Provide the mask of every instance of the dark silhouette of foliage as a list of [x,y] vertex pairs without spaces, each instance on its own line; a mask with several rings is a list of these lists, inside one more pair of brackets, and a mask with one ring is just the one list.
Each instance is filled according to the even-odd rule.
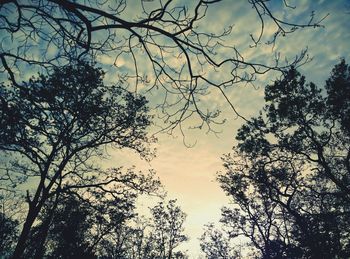
[[187,237],[183,233],[183,225],[186,217],[184,213],[176,204],[176,200],[171,200],[167,203],[161,202],[151,209],[151,218],[147,219],[138,217],[133,219],[131,223],[127,224],[121,224],[116,227],[104,241],[101,247],[103,258],[116,258],[149,259],[174,258],[183,259],[188,258],[185,252],[179,250],[178,247],[183,242],[187,241]]
[[173,258],[187,258],[184,253],[180,251],[175,251],[178,245],[187,240],[183,233],[182,225],[184,221],[184,214],[178,206],[176,206],[174,200],[170,200],[166,207],[162,202],[151,209],[152,214],[151,218],[147,219],[139,217],[134,211],[134,201],[119,201],[113,204],[96,202],[92,203],[82,200],[74,196],[68,196],[64,195],[57,206],[52,217],[51,212],[51,206],[45,206],[39,217],[39,222],[32,232],[32,236],[26,251],[26,258],[37,258],[38,240],[42,234],[43,227],[48,219],[51,221],[42,255],[46,258],[122,258],[130,259]]
[[[54,66],[66,64],[70,61],[88,57],[98,58],[102,55],[110,59],[109,64],[118,67],[119,60],[128,57],[130,65],[127,71],[119,74],[121,80],[134,80],[132,85],[136,90],[145,84],[148,90],[157,89],[164,98],[161,102],[161,117],[170,124],[166,129],[170,131],[184,120],[193,114],[197,114],[204,124],[209,124],[220,114],[215,110],[207,111],[207,107],[200,103],[200,98],[212,89],[219,91],[227,99],[225,88],[241,82],[252,82],[257,75],[266,73],[270,70],[283,70],[289,67],[307,61],[305,50],[293,60],[286,63],[281,60],[273,58],[271,62],[261,63],[245,58],[235,42],[226,42],[233,28],[232,24],[224,24],[214,31],[208,31],[205,20],[211,10],[219,7],[221,0],[207,1],[203,0],[186,2],[173,0],[149,1],[130,1],[120,0],[111,2],[107,1],[34,0],[26,1],[6,0],[0,2],[0,32],[1,37],[0,60],[0,69],[6,71],[14,84],[20,84],[16,72],[25,70],[29,64],[31,69],[50,69]],[[257,32],[246,37],[253,43],[249,47],[256,47],[263,43],[273,45],[279,37],[293,33],[299,28],[317,28],[325,17],[316,20],[314,13],[297,23],[292,19],[285,20],[280,18],[273,2],[264,0],[246,0],[246,4],[251,7],[252,12],[247,15],[255,16]],[[292,11],[295,7],[283,1],[280,7]],[[229,76],[223,76],[216,80],[211,75],[220,71]],[[271,35],[265,32],[269,23],[274,31]]]
[[18,222],[7,217],[4,213],[0,212],[0,258],[4,257],[5,258],[10,256],[12,251],[14,247],[15,242],[17,238],[18,233],[17,232]]
[[326,87],[328,95],[327,104],[329,106],[331,114],[336,117],[338,121],[340,121],[344,131],[347,131],[347,134],[349,134],[350,122],[350,107],[349,103],[350,95],[350,83],[349,85],[350,77],[350,69],[348,65],[347,65],[344,60],[334,68],[330,78],[326,81]]
[[[157,195],[156,191],[160,184],[159,181],[153,178],[153,174],[145,175],[141,172],[135,172],[131,169],[125,172],[118,172],[119,176],[118,184],[113,185],[113,189],[107,191],[89,187],[78,191],[70,191],[61,193],[60,200],[50,200],[46,203],[38,217],[36,224],[33,228],[25,252],[25,258],[41,258],[44,256],[55,258],[60,258],[64,257],[69,258],[94,257],[104,255],[103,251],[106,249],[103,244],[112,236],[115,231],[123,229],[128,222],[136,217],[136,213],[134,212],[136,200],[139,194],[145,193]],[[112,257],[109,254],[107,258]],[[114,248],[119,252],[118,248]]]
[[14,250],[16,242],[18,238],[18,228],[21,220],[18,216],[21,209],[17,200],[16,193],[14,192],[9,192],[6,188],[4,189],[0,188],[0,258],[9,258],[12,254]]
[[186,216],[181,210],[180,207],[175,204],[176,200],[170,200],[168,204],[165,204],[161,202],[158,205],[151,209],[152,215],[152,222],[153,228],[152,233],[153,239],[156,244],[156,251],[159,251],[156,255],[157,258],[174,258],[175,253],[174,250],[177,246],[187,240],[187,237],[183,233],[184,229],[183,226]]
[[208,259],[214,259],[218,258],[225,259],[236,258],[240,258],[240,252],[236,251],[231,247],[230,240],[223,232],[218,230],[213,224],[208,224],[205,228],[204,232],[200,239],[200,245],[201,249],[204,253]]
[[149,140],[146,135],[145,130],[150,122],[147,114],[146,99],[140,96],[137,97],[119,86],[107,86],[103,84],[104,71],[84,62],[55,69],[49,76],[40,75],[36,78],[32,78],[20,86],[16,85],[2,85],[0,89],[1,96],[0,125],[0,152],[8,157],[7,167],[1,171],[11,178],[2,177],[2,184],[10,189],[13,184],[33,182],[37,184],[33,191],[27,190],[26,201],[28,205],[28,211],[15,252],[14,257],[19,259],[24,250],[27,239],[34,222],[46,201],[54,197],[59,200],[60,193],[81,193],[84,189],[95,193],[96,199],[106,193],[112,198],[125,188],[137,190],[141,192],[152,192],[160,186],[158,180],[153,180],[152,175],[140,177],[131,169],[128,174],[123,174],[121,168],[102,171],[89,160],[95,157],[103,157],[104,153],[103,148],[109,146],[116,148],[129,148],[134,150],[144,157],[149,158],[152,154],[147,146]]
[[350,102],[349,94],[350,80],[350,69],[343,59],[333,70],[324,90],[319,89],[315,84],[309,83],[293,68],[286,73],[282,79],[266,87],[265,94],[266,106],[259,116],[250,120],[240,128],[236,138],[239,142],[233,153],[223,157],[225,172],[219,174],[218,179],[224,192],[231,197],[235,206],[231,208],[223,208],[221,221],[225,227],[227,238],[234,240],[240,237],[253,252],[247,253],[253,258],[348,258],[350,254],[350,232],[348,228],[350,221],[350,126],[348,122]]
[[[44,257],[51,258],[97,258],[91,251],[87,236],[88,236],[93,223],[90,214],[92,214],[91,207],[77,199],[73,197],[68,197],[61,200],[61,204],[58,205],[52,218],[45,246],[46,253]],[[39,224],[38,229],[37,237],[41,236]],[[37,239],[34,239],[30,241],[35,244]],[[43,218],[43,222],[48,219]],[[50,214],[46,216],[50,218]]]

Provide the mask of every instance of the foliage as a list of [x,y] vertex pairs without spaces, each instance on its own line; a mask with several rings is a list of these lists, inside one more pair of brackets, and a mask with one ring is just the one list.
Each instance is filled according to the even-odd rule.
[[9,188],[14,187],[18,184],[31,182],[36,184],[34,191],[27,191],[26,200],[29,206],[26,220],[21,233],[16,252],[22,251],[32,226],[36,218],[46,201],[55,196],[58,200],[61,193],[78,193],[82,190],[89,189],[102,197],[105,192],[112,197],[119,192],[123,192],[123,188],[133,189],[143,192],[152,192],[160,186],[158,181],[152,179],[152,174],[139,178],[132,168],[128,174],[123,175],[121,168],[103,171],[93,164],[93,159],[97,157],[103,157],[105,147],[110,146],[117,148],[131,148],[147,159],[153,156],[147,145],[150,140],[146,135],[145,130],[150,123],[150,117],[147,113],[146,101],[144,97],[136,96],[119,86],[105,86],[103,82],[103,71],[85,62],[78,62],[77,64],[55,69],[49,76],[40,75],[36,78],[32,78],[20,86],[16,85],[2,86],[0,90],[1,96],[0,125],[0,151],[10,158],[6,168],[0,172],[8,177],[2,177],[2,184]]
[[[183,252],[175,250],[178,245],[187,239],[182,233],[182,226],[184,219],[184,214],[179,207],[175,205],[175,201],[171,200],[165,208],[162,202],[152,208],[152,217],[148,219],[139,217],[134,211],[134,203],[128,205],[128,200],[115,202],[114,204],[97,202],[90,203],[74,196],[64,196],[58,205],[52,217],[51,210],[45,208],[40,215],[39,223],[35,228],[26,252],[26,258],[36,258],[38,240],[43,233],[45,222],[49,219],[51,222],[44,248],[43,256],[47,258],[126,258],[130,259],[165,258],[186,258]],[[166,241],[159,245],[160,236]],[[161,220],[167,227],[160,225]]]
[[200,239],[200,246],[202,251],[206,256],[206,258],[211,259],[219,258],[223,259],[236,258],[240,258],[240,253],[232,248],[230,243],[230,239],[226,237],[224,233],[215,228],[214,224],[210,224],[205,227],[204,232]]
[[175,200],[171,200],[166,204],[163,202],[158,203],[155,207],[151,208],[151,218],[147,219],[138,217],[133,219],[129,224],[124,224],[120,225],[111,232],[107,239],[105,239],[101,248],[104,259],[105,258],[121,258],[144,259],[149,259],[154,258],[158,259],[165,258],[174,258],[183,259],[188,258],[185,252],[178,249],[178,246],[187,240],[187,238],[183,233],[183,226],[185,218],[185,215],[177,204]]
[[161,201],[158,205],[151,209],[152,215],[153,226],[153,230],[151,231],[153,238],[156,243],[157,258],[173,258],[174,250],[178,245],[186,241],[187,241],[187,237],[183,234],[183,224],[187,215],[181,211],[180,207],[175,204],[176,200],[170,200],[168,204],[163,204]]
[[18,222],[7,217],[4,213],[0,212],[0,256],[1,258],[5,258],[10,256],[13,249],[14,244],[17,238],[18,231],[17,230]]
[[235,151],[223,157],[225,171],[217,176],[222,188],[233,200],[234,208],[222,208],[222,220],[230,240],[248,239],[247,246],[254,250],[249,256],[263,258],[348,258],[350,254],[350,237],[348,228],[350,221],[350,128],[348,111],[350,106],[349,90],[350,84],[350,68],[343,59],[333,70],[324,90],[319,89],[315,84],[309,83],[293,68],[286,73],[282,79],[266,87],[265,94],[266,106],[259,116],[250,120],[242,126],[237,135],[238,144]]
[[[90,215],[93,209],[73,196],[69,197],[62,197],[60,202],[55,210],[55,212],[52,216],[50,227],[44,248],[46,250],[45,257],[50,258],[96,258],[89,248],[91,244],[88,241],[87,237],[89,234],[93,222]],[[29,244],[33,246],[37,245],[37,242],[43,234],[42,231],[46,220],[49,220],[50,216],[50,209],[44,210],[41,216],[40,223],[35,227]],[[27,248],[28,250],[26,257],[30,258],[35,255],[35,247],[31,250]]]

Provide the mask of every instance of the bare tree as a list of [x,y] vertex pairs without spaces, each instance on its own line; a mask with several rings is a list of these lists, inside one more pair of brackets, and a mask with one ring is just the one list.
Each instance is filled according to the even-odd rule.
[[[118,76],[123,80],[134,79],[132,86],[136,91],[145,86],[147,91],[158,89],[157,93],[162,97],[159,103],[160,112],[159,116],[168,124],[163,130],[171,131],[182,122],[196,113],[200,119],[199,127],[206,125],[210,128],[210,122],[218,122],[219,111],[209,109],[200,102],[201,96],[208,94],[210,90],[219,91],[234,110],[234,107],[225,93],[225,89],[240,82],[253,82],[257,75],[273,70],[282,71],[293,65],[299,65],[307,61],[306,51],[302,51],[295,59],[285,63],[276,56],[275,62],[257,63],[253,60],[245,59],[236,43],[226,42],[232,30],[231,24],[221,24],[222,29],[208,30],[205,25],[208,12],[220,5],[221,0],[203,0],[183,2],[174,0],[147,1],[143,0],[131,2],[123,0],[114,1],[94,0],[85,1],[49,0],[22,1],[18,0],[1,0],[0,5],[0,29],[1,33],[0,52],[0,69],[6,71],[13,84],[19,84],[17,73],[29,67],[34,70],[38,67],[48,69],[88,55],[98,59],[102,55],[110,59],[110,63],[117,67],[124,56],[129,58],[128,68]],[[250,47],[256,47],[261,43],[274,45],[279,37],[293,33],[297,28],[320,27],[324,17],[317,20],[313,13],[299,23],[281,19],[269,0],[246,0],[246,5],[251,5],[256,21],[256,25],[259,31],[257,35],[250,35],[252,43]],[[265,35],[266,27],[275,31],[270,38],[266,39]],[[285,0],[281,5],[290,10],[296,9]],[[213,73],[222,73],[219,78],[214,79]]]

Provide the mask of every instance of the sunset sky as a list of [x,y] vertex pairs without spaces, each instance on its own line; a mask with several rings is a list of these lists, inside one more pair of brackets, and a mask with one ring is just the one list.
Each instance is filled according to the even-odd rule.
[[[229,108],[227,104],[219,94],[214,91],[209,96],[209,102],[222,110],[222,117],[227,119],[227,123],[216,128],[222,132],[216,135],[205,130],[185,130],[185,144],[196,144],[191,148],[186,147],[183,142],[183,138],[179,132],[171,136],[164,134],[158,134],[157,155],[150,163],[140,160],[136,155],[125,153],[125,151],[114,151],[108,164],[112,163],[136,164],[139,169],[154,168],[168,193],[168,198],[176,198],[178,203],[187,214],[187,218],[185,226],[186,232],[190,239],[182,248],[188,249],[191,258],[197,258],[200,250],[198,241],[204,225],[210,222],[217,222],[220,217],[220,208],[229,202],[215,181],[215,174],[222,169],[220,155],[230,152],[235,142],[235,135],[243,120],[236,117]],[[285,56],[292,58],[303,49],[308,48],[308,54],[314,59],[300,68],[301,72],[306,75],[308,81],[312,81],[322,86],[334,65],[343,57],[349,62],[350,58],[349,46],[350,38],[350,2],[346,0],[326,1],[315,1],[307,0],[287,1],[298,8],[294,10],[281,9],[279,4],[275,1],[279,16],[292,21],[308,21],[311,12],[315,10],[315,19],[323,17],[329,13],[328,17],[323,22],[325,28],[310,28],[298,30],[293,34],[279,38],[274,49],[263,44],[257,48],[249,48],[251,41],[249,34],[258,32],[256,17],[250,5],[243,1],[232,1],[228,0],[218,4],[213,10],[209,9],[207,16],[202,22],[211,30],[215,31],[229,25],[234,25],[229,44],[237,46],[247,59],[251,57],[258,60],[272,59],[275,51]],[[264,85],[271,83],[276,75],[270,73],[259,78],[255,84],[255,89],[250,85],[238,85],[227,92],[237,110],[246,118],[254,116],[263,105],[263,99]],[[139,202],[145,208],[151,204],[148,199],[143,199]],[[266,27],[266,33],[273,32],[274,28]]]

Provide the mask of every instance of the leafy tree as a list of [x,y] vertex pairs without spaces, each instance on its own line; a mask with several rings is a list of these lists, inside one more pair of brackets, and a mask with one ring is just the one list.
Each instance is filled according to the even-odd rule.
[[162,202],[161,201],[158,205],[151,209],[152,215],[152,223],[153,229],[151,232],[153,239],[156,244],[156,258],[173,258],[176,254],[174,250],[178,246],[185,241],[187,241],[187,237],[183,233],[184,229],[183,226],[186,216],[186,214],[181,211],[180,207],[176,205],[176,200],[170,200],[167,205]]
[[139,194],[145,193],[158,195],[157,189],[159,185],[158,180],[155,180],[152,173],[147,175],[131,169],[125,172],[119,172],[118,180],[116,180],[112,191],[100,190],[93,188],[84,188],[79,191],[70,190],[62,192],[59,200],[55,199],[50,199],[43,208],[31,232],[25,252],[25,258],[42,258],[42,256],[56,258],[94,257],[102,255],[103,245],[104,241],[117,229],[123,228],[128,222],[137,215],[134,211],[136,200]]
[[2,212],[0,212],[0,257],[2,258],[6,258],[10,256],[12,251],[14,247],[15,242],[17,238],[17,230],[18,222],[9,218]]
[[58,201],[61,193],[73,193],[88,188],[94,190],[98,193],[108,193],[113,197],[113,193],[119,193],[118,185],[124,182],[126,187],[138,189],[142,191],[151,192],[159,187],[159,182],[153,181],[154,187],[143,181],[133,183],[136,172],[129,174],[128,178],[124,178],[121,168],[102,171],[92,162],[91,158],[104,156],[103,148],[109,145],[116,148],[130,148],[146,158],[152,156],[147,146],[149,140],[146,135],[145,130],[149,123],[145,98],[133,94],[118,86],[106,86],[103,82],[103,71],[85,62],[78,62],[77,64],[55,69],[49,76],[40,75],[36,78],[32,78],[20,86],[12,85],[2,85],[0,89],[1,99],[0,122],[0,152],[8,157],[7,167],[1,172],[11,176],[10,180],[4,177],[1,184],[10,186],[14,183],[36,183],[34,191],[28,190],[25,198],[28,205],[28,212],[15,251],[14,258],[20,258],[34,222],[48,198],[56,197]]
[[205,228],[204,232],[200,239],[200,246],[202,251],[206,256],[209,259],[221,258],[222,259],[237,258],[241,258],[239,251],[235,250],[231,246],[229,238],[225,236],[225,233],[216,229],[213,224],[208,224]]
[[343,59],[333,70],[324,90],[319,89],[315,84],[309,83],[293,68],[286,73],[282,79],[266,87],[265,94],[266,106],[259,116],[248,121],[239,131],[236,138],[239,142],[233,153],[223,157],[225,172],[218,175],[221,188],[232,198],[235,208],[223,208],[221,220],[231,240],[236,240],[242,237],[253,252],[249,256],[261,258],[348,258],[350,254],[350,233],[348,228],[350,221],[350,139],[348,117],[350,102],[348,90],[350,86],[350,68]]
[[9,190],[0,188],[0,258],[10,258],[13,252],[18,236],[18,227],[21,219],[17,216],[20,215],[21,207],[16,198],[16,192],[10,192]]
[[183,224],[185,219],[185,215],[182,211],[179,206],[176,205],[175,200],[171,200],[166,204],[163,202],[158,203],[156,206],[150,209],[152,216],[148,220],[143,217],[135,217],[126,224],[118,224],[114,229],[103,241],[100,247],[103,258],[126,258],[130,259],[173,258],[183,259],[188,258],[185,252],[178,250],[178,246],[187,240],[187,238],[183,233]]
[[[52,218],[45,246],[46,253],[45,257],[52,258],[96,258],[93,252],[89,249],[90,245],[87,238],[93,223],[90,215],[92,212],[90,207],[76,198],[69,196],[65,198],[61,198],[60,204],[58,205]],[[38,228],[37,238],[41,236],[40,225]],[[35,243],[35,239],[30,241],[33,241],[31,242]],[[50,213],[46,216],[50,217]]]
[[[217,90],[227,99],[225,88],[241,82],[252,82],[257,75],[273,70],[283,70],[293,64],[300,64],[307,60],[306,51],[302,52],[297,58],[286,63],[274,59],[261,63],[243,56],[244,48],[238,48],[239,42],[230,42],[229,37],[234,27],[230,24],[223,24],[209,31],[207,18],[211,18],[210,11],[220,7],[221,0],[208,1],[204,0],[192,1],[167,0],[155,1],[129,1],[121,0],[110,2],[99,0],[88,1],[34,0],[26,1],[6,0],[0,2],[0,32],[2,45],[0,51],[0,69],[6,71],[14,84],[20,84],[16,74],[27,69],[50,69],[54,66],[63,65],[72,60],[88,57],[110,59],[109,64],[118,67],[119,61],[128,58],[128,70],[120,72],[120,79],[129,81],[136,90],[144,86],[149,90],[158,89],[159,95],[165,98],[160,102],[163,119],[171,124],[166,128],[171,131],[174,127],[193,114],[197,114],[203,123],[209,123],[220,114],[214,110],[207,111],[207,107],[200,102],[201,97],[213,89]],[[249,15],[256,24],[252,34],[247,36],[251,43],[249,47],[258,47],[263,43],[274,45],[279,37],[294,33],[298,28],[319,27],[324,17],[316,19],[314,13],[304,19],[285,19],[278,14],[282,11],[292,11],[296,8],[284,1],[278,6],[275,1],[265,0],[245,0],[246,5],[251,6]],[[220,78],[214,79],[213,73],[222,72]],[[236,13],[242,10],[231,10]]]
[[[183,234],[182,226],[184,219],[184,214],[172,199],[165,207],[163,203],[160,203],[152,209],[152,217],[148,219],[142,218],[137,215],[134,210],[134,204],[135,200],[130,196],[131,200],[118,201],[113,204],[102,202],[98,202],[91,203],[75,196],[61,194],[63,197],[57,205],[55,213],[51,217],[51,207],[46,205],[39,217],[39,222],[33,231],[26,253],[26,258],[41,258],[37,256],[38,240],[42,234],[43,228],[47,219],[52,217],[43,254],[41,256],[48,258],[126,258],[134,259],[169,258],[187,258],[183,252],[175,250],[178,245],[187,239]],[[160,238],[156,235],[161,235],[163,243],[160,246]],[[161,223],[165,224],[165,226],[159,224]]]

